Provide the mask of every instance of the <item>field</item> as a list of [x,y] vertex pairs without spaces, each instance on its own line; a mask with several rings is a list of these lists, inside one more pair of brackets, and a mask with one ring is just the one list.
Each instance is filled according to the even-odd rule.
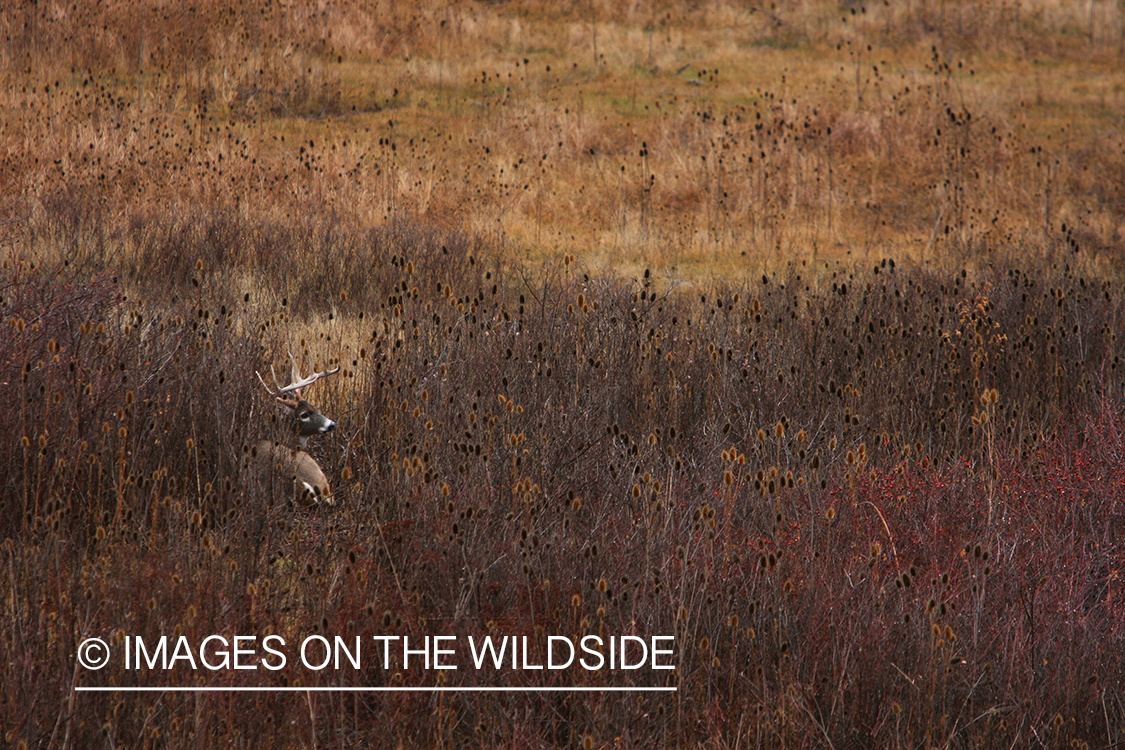
[[[724,2],[510,2],[292,4],[33,3],[0,14],[0,389],[7,403],[0,443],[0,733],[11,747],[670,747],[1111,748],[1125,745],[1125,241],[1125,10],[1117,2],[779,2],[760,7]],[[462,649],[458,670],[419,667],[416,656],[312,670],[294,658],[302,640],[397,638],[497,639],[525,635],[530,664],[543,664],[548,638],[675,637],[670,670],[474,668]],[[334,503],[303,507],[257,471],[256,448],[275,415],[256,374],[285,369],[290,351],[305,369],[341,368],[304,394],[339,426],[308,444],[332,484]],[[289,661],[250,669],[126,665],[121,655],[160,636],[197,646],[210,636],[284,639]],[[102,670],[82,667],[79,646],[97,636],[114,655]],[[285,687],[289,692],[124,692],[166,686],[213,688]],[[332,692],[354,686],[462,691]],[[606,692],[604,688],[675,688],[674,692]]]

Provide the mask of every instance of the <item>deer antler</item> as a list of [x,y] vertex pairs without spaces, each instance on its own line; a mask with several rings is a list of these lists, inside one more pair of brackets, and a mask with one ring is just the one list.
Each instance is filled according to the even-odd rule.
[[271,390],[258,372],[256,374],[263,387],[274,397],[280,397],[288,393],[297,392],[318,380],[339,372],[339,367],[319,373],[314,370],[311,375],[306,378],[301,378],[297,364],[291,352],[287,352],[291,363],[291,383],[283,387],[278,383],[276,372],[271,364],[271,373],[276,390]]

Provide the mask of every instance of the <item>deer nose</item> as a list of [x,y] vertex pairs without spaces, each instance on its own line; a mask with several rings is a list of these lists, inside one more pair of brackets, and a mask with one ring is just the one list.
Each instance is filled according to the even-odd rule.
[[326,424],[323,427],[321,432],[326,433],[333,431],[336,426],[335,422],[331,420],[327,420]]

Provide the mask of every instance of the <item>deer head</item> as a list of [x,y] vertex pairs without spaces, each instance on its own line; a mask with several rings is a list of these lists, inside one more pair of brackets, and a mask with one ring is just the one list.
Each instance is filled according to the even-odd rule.
[[310,376],[302,378],[293,355],[288,353],[291,364],[291,383],[283,387],[278,383],[276,374],[271,364],[271,373],[275,388],[271,390],[259,373],[256,373],[263,387],[276,401],[288,418],[292,420],[293,430],[297,435],[301,448],[305,448],[309,437],[330,432],[335,428],[336,424],[333,420],[319,412],[317,408],[301,397],[301,390],[319,380],[338,372],[339,367],[319,373],[314,371]]

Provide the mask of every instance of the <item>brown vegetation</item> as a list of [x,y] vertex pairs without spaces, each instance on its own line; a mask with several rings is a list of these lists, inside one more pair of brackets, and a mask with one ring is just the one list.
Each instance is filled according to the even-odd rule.
[[1003,5],[981,3],[781,4],[772,10],[715,3],[693,8],[600,3],[565,13],[533,3],[294,6],[202,2],[190,5],[57,3],[5,15],[3,28],[5,179],[24,200],[8,206],[10,220],[23,224],[42,220],[61,193],[113,207],[114,224],[175,208],[221,207],[280,223],[307,221],[323,212],[369,224],[421,219],[470,228],[540,260],[570,252],[592,266],[638,272],[648,266],[677,279],[775,268],[789,258],[883,257],[956,258],[975,264],[1003,247],[1060,243],[1069,228],[1104,264],[1120,263],[1124,162],[1120,114],[1125,85],[1119,66],[1124,15],[1112,3]]
[[[1125,164],[1119,128],[1121,9],[1110,3],[1067,5],[780,3],[768,10],[720,3],[589,4],[571,12],[553,3],[282,5],[278,3],[31,5],[0,17],[3,68],[0,386],[7,407],[0,431],[0,732],[15,747],[164,746],[984,746],[1121,744],[1125,715],[1125,526],[1121,242]],[[449,686],[676,686],[675,694],[623,695],[75,693],[75,686],[434,686],[437,673],[414,669],[146,672],[76,668],[77,644],[96,635],[118,650],[125,635],[398,636],[580,635],[676,635],[676,673],[462,671],[443,675]],[[339,426],[309,447],[331,482],[335,506],[302,509],[255,476],[253,452],[273,413],[256,379],[290,350],[311,369],[342,368],[309,395]]]

